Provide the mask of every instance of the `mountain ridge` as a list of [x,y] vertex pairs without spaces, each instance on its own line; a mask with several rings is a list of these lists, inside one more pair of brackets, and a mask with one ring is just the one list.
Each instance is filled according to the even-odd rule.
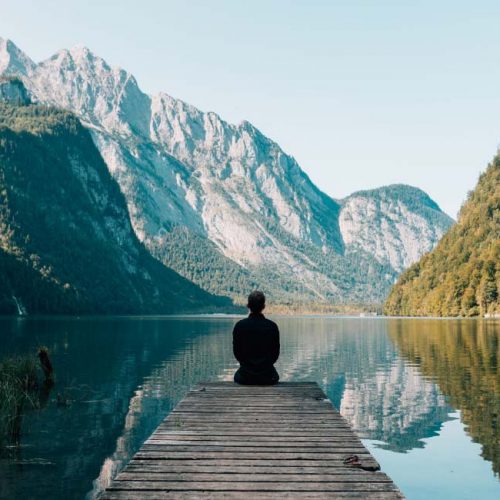
[[[288,301],[302,294],[307,300],[334,301],[381,301],[398,273],[423,253],[433,247],[452,222],[438,207],[432,209],[433,221],[414,212],[411,201],[394,199],[376,203],[359,194],[346,197],[342,203],[328,196],[315,185],[294,159],[247,121],[233,126],[213,112],[206,113],[165,93],[149,96],[141,91],[133,75],[120,68],[113,68],[87,48],[62,49],[48,59],[33,66],[27,63],[19,72],[34,99],[42,103],[66,108],[75,113],[88,128],[110,171],[126,197],[131,221],[137,236],[153,254],[163,256],[163,262],[178,272],[186,272],[184,263],[175,261],[164,250],[180,244],[171,233],[173,227],[186,227],[195,240],[204,239],[203,247],[216,259],[214,252],[229,260],[245,274],[279,300]],[[235,282],[230,284],[233,298],[243,302],[245,290]],[[199,286],[208,287],[201,276],[204,265],[195,263]],[[18,50],[18,67],[28,60]],[[344,269],[355,276],[337,279]],[[266,271],[272,269],[273,278],[266,284]],[[390,237],[390,244],[382,244],[386,232]],[[371,225],[365,224],[365,214],[379,214],[367,219]]]

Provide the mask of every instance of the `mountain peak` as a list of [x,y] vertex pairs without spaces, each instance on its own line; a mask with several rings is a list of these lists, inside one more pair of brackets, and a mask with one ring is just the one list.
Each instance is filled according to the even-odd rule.
[[391,200],[398,200],[413,205],[434,210],[438,212],[443,212],[439,206],[426,192],[419,188],[411,185],[401,183],[397,183],[367,190],[363,190],[357,191],[342,200],[342,203],[346,203],[350,199],[362,197],[363,198]]
[[[115,68],[112,68],[107,64],[105,60],[93,53],[88,47],[81,45],[77,45],[69,49],[62,49],[57,52],[47,60],[41,63],[43,65],[49,62],[59,61],[60,63],[64,63],[70,66],[75,65],[80,68],[99,66],[107,71],[111,71]],[[117,68],[118,71],[124,71],[118,68]]]
[[80,44],[78,44],[74,46],[69,50],[74,54],[78,54],[77,53],[81,54],[85,57],[90,58],[95,58],[97,57],[87,46]]
[[[99,63],[105,67],[112,69],[116,69],[111,67],[104,59],[97,55],[90,49],[86,46],[82,45],[75,45],[67,51],[70,56],[76,61],[83,63]],[[121,68],[116,68],[117,70],[121,70]]]
[[9,39],[0,38],[0,74],[9,75],[14,75],[19,74],[26,75],[30,73],[36,64]]
[[[231,263],[231,293],[242,297],[248,287],[242,285],[242,276],[251,276],[256,285],[272,268],[275,278],[270,286],[281,297],[295,297],[296,292],[320,300],[362,300],[380,298],[399,271],[433,247],[451,221],[414,187],[393,186],[355,194],[343,201],[342,206],[319,190],[302,170],[299,164],[275,142],[246,120],[237,125],[228,124],[214,112],[203,112],[184,102],[162,93],[150,97],[142,92],[132,74],[109,65],[84,45],[60,52],[35,67],[24,79],[36,102],[71,110],[92,129],[92,137],[127,200],[133,226],[144,245],[167,265],[205,286],[207,282],[199,276],[227,275],[216,271],[218,264],[208,272],[203,261]],[[189,243],[178,228],[183,228],[204,245],[205,254],[191,254],[192,260],[176,259]],[[218,287],[217,281],[210,278],[210,287]]]
[[370,189],[355,191],[350,196],[367,196],[372,195],[378,193],[396,193],[409,192],[422,195],[428,197],[428,196],[424,191],[417,187],[408,184],[400,183],[396,183],[387,185]]

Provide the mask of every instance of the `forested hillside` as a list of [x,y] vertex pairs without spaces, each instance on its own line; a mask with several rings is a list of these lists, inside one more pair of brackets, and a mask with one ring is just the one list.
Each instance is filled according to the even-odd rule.
[[475,189],[470,194],[459,215],[458,221],[448,232],[433,251],[423,256],[421,260],[405,271],[391,291],[385,305],[385,313],[391,315],[473,316],[500,313],[499,293],[500,287],[500,154],[499,153],[481,176]]
[[29,313],[160,313],[232,307],[229,299],[215,297],[202,290],[153,258],[137,239],[131,227],[125,200],[117,184],[112,178],[89,133],[71,113],[35,105],[15,106],[0,102],[0,313],[15,312],[15,297],[24,305]]

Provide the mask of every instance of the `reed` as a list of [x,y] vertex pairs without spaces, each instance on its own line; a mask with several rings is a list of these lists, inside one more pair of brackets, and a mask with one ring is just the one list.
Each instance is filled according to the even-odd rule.
[[[0,445],[19,444],[21,433],[23,415],[26,410],[40,407],[40,392],[46,390],[48,374],[42,362],[42,369],[44,376],[40,377],[40,368],[36,356],[25,355],[6,358],[0,361]],[[48,357],[47,349],[43,349],[43,357]],[[52,381],[52,369],[49,377]]]

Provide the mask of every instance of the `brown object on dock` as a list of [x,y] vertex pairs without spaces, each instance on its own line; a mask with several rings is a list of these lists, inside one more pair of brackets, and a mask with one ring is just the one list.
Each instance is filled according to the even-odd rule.
[[128,465],[117,477],[103,495],[105,499],[154,499],[173,498],[177,499],[218,498],[260,499],[281,498],[331,498],[338,499],[355,498],[388,500],[404,498],[390,478],[379,470],[379,466],[316,383],[281,383],[275,386],[238,386],[232,382],[202,383],[188,393],[145,443]]

